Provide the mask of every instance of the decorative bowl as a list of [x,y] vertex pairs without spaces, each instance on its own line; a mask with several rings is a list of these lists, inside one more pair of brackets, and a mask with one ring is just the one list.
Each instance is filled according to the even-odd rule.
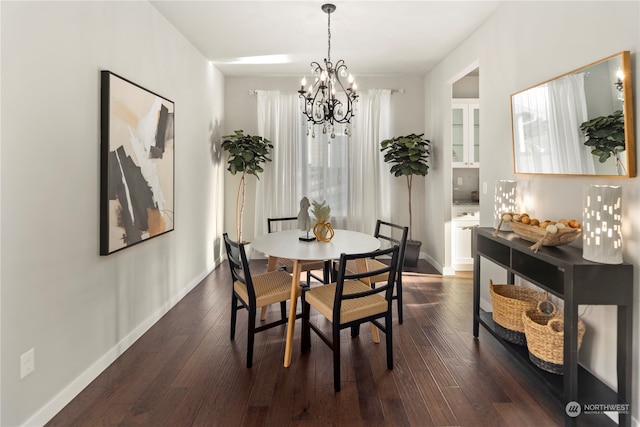
[[548,233],[546,229],[521,223],[522,222],[511,221],[509,223],[513,232],[521,238],[530,242],[545,246],[561,246],[572,242],[580,236],[582,232],[582,228],[559,228],[556,233]]

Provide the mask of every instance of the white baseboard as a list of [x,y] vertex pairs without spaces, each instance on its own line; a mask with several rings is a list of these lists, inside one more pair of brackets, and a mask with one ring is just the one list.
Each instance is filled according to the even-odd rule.
[[492,310],[491,302],[483,298],[480,298],[479,304],[481,309],[487,312],[491,312]]
[[212,265],[208,266],[206,271],[190,281],[188,285],[139,325],[83,372],[24,423],[23,427],[43,426],[70,402],[145,333],[163,316],[180,301],[220,264],[220,260],[216,260]]
[[446,275],[443,270],[443,266],[428,254],[424,252],[421,252],[419,256],[420,258],[424,259],[431,265],[439,272],[444,275]]
[[454,264],[452,268],[456,271],[465,272],[473,271],[473,264]]

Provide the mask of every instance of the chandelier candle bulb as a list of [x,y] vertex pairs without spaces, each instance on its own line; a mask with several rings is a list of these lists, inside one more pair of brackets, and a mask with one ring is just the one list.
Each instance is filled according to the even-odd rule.
[[591,185],[586,187],[585,194],[583,218],[584,233],[583,238],[583,259],[608,264],[619,264],[623,263],[622,254],[621,209],[621,186]]

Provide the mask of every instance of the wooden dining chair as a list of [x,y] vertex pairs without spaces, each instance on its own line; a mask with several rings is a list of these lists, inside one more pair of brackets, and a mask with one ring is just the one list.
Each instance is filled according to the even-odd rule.
[[[312,277],[322,283],[329,283],[330,279],[330,261],[318,260],[311,261],[305,261],[301,263],[301,271],[306,272],[306,281],[307,285],[310,285]],[[269,233],[276,231],[280,231],[284,229],[293,229],[297,228],[297,217],[279,217],[275,218],[267,218],[267,229]],[[293,260],[284,258],[279,258],[278,261],[277,268],[286,270],[287,272],[292,273],[293,271]],[[316,275],[312,272],[320,270],[324,273],[322,277]]]
[[[361,323],[370,322],[385,334],[386,342],[387,368],[393,370],[392,319],[392,299],[399,248],[397,245],[390,248],[359,254],[342,254],[339,261],[336,282],[323,286],[313,287],[303,286],[302,299],[302,352],[306,353],[311,347],[310,331],[312,330],[333,350],[334,390],[340,392],[340,334],[342,329],[351,328],[352,332],[358,330]],[[324,333],[320,325],[311,321],[311,306],[331,322],[331,337]],[[367,259],[379,256],[391,256],[391,262],[376,270],[368,270],[365,266]],[[368,280],[385,273],[388,279],[383,286],[371,287]],[[346,267],[349,261],[356,261],[359,267],[358,272],[350,273]],[[384,318],[384,325],[379,321]]]
[[[396,270],[396,280],[395,293],[393,297],[397,302],[398,323],[402,325],[403,321],[402,279],[403,268],[408,232],[408,227],[395,224],[377,219],[374,235],[375,237],[384,241],[388,244],[399,246],[399,252]],[[367,259],[367,268],[373,270],[383,268],[384,262],[373,258]],[[375,287],[375,283],[387,281],[387,275],[384,273],[371,278],[371,282]],[[357,270],[354,260],[347,262],[347,270],[350,274]]]
[[[251,274],[245,251],[244,245],[230,239],[227,233],[223,233],[231,277],[232,285],[230,339],[234,341],[235,335],[237,311],[244,308],[248,311],[247,346],[247,356],[246,367],[251,369],[253,358],[254,337],[256,333],[287,323],[288,319],[286,312],[286,301],[290,299],[292,278],[289,273],[279,270],[256,275]],[[276,303],[280,303],[280,319],[256,327],[256,318],[257,308],[264,307]]]

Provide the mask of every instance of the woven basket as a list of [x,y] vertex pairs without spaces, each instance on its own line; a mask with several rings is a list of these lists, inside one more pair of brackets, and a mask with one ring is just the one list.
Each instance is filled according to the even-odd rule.
[[493,310],[492,316],[495,323],[495,331],[499,336],[508,341],[522,346],[526,345],[526,338],[524,332],[524,327],[522,318],[524,311],[535,309],[539,302],[547,300],[547,296],[546,292],[538,291],[522,286],[502,284],[494,284],[490,279],[490,291]]
[[[522,315],[530,361],[541,369],[554,374],[563,375],[564,348],[564,334],[563,313],[557,310],[554,304],[548,301],[539,304],[537,308],[527,311]],[[583,337],[586,330],[585,324],[582,320],[578,319],[578,333],[577,348],[580,349]]]

